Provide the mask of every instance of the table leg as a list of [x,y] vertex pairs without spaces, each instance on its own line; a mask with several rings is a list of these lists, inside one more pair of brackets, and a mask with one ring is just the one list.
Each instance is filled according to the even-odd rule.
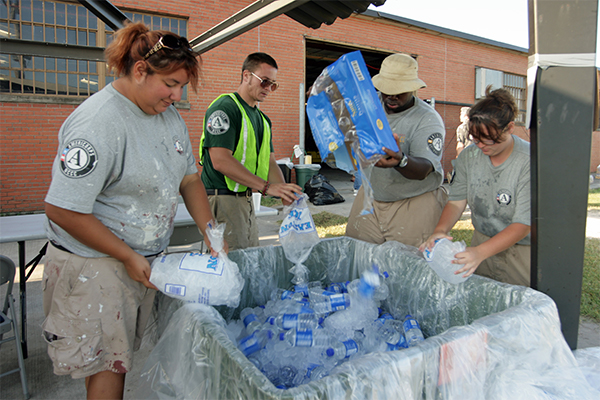
[[19,253],[19,273],[20,281],[19,279],[20,295],[21,319],[21,343],[23,355],[25,359],[28,357],[27,344],[27,324],[26,301],[26,262],[25,245],[25,241],[18,241]]

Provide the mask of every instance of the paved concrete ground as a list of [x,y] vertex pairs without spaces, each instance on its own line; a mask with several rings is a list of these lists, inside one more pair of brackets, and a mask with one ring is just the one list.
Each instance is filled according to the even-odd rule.
[[[52,373],[52,366],[46,352],[46,345],[41,336],[41,326],[43,319],[41,283],[42,269],[40,265],[27,282],[28,328],[28,337],[29,357],[24,361],[28,376],[31,399],[85,399],[85,390],[83,380],[74,380],[67,376],[57,376]],[[352,185],[349,175],[342,171],[323,168],[322,172],[326,175],[334,187],[347,201],[332,205],[318,206],[308,205],[314,215],[323,211],[348,216],[354,199]],[[125,399],[132,399],[137,387],[137,381],[146,360],[152,349],[152,345],[145,342],[135,356],[133,371],[128,374],[126,382]],[[281,207],[277,216],[260,217],[260,246],[278,244],[278,230],[283,217]],[[600,325],[589,321],[580,321],[578,344],[578,348],[600,347]],[[18,373],[0,379],[0,399],[18,399],[23,398]],[[2,346],[2,355],[0,359],[0,372],[16,368],[16,352],[11,342]],[[587,236],[600,238],[600,212],[588,216]],[[17,243],[0,244],[0,254],[6,255],[18,261]],[[35,256],[45,242],[44,240],[26,242],[27,257],[28,261]],[[596,180],[592,187],[600,187],[600,180]],[[18,298],[18,289],[14,288],[13,293]]]

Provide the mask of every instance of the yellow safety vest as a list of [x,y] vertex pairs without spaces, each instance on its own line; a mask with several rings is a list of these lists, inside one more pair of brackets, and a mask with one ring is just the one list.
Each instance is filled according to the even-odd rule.
[[[216,101],[224,96],[228,96],[232,98],[239,108],[242,115],[242,126],[238,143],[232,156],[237,160],[252,173],[267,181],[268,179],[270,156],[271,131],[268,122],[263,113],[259,111],[262,117],[264,129],[262,142],[258,155],[256,151],[256,136],[250,120],[246,112],[234,93],[230,93],[221,95],[214,100],[209,107]],[[235,192],[242,192],[248,188],[242,185],[226,176],[225,177],[228,189]],[[205,133],[204,130],[205,122],[203,118],[203,131],[200,143],[199,153],[201,162],[203,161],[203,145]]]

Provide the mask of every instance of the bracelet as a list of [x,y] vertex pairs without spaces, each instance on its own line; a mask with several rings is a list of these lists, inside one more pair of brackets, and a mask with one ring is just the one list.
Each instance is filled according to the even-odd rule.
[[268,195],[267,194],[268,188],[269,190],[270,185],[269,181],[266,181],[264,186],[261,192],[260,190],[260,193],[264,196]]

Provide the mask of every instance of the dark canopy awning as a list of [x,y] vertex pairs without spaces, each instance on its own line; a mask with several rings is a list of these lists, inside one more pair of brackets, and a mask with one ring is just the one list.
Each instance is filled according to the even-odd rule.
[[366,11],[370,4],[378,6],[384,4],[385,0],[362,1],[338,0],[315,1],[305,0],[260,0],[253,3],[192,40],[190,42],[194,51],[201,53],[205,52],[278,16],[284,14],[305,26],[316,30],[324,23],[331,26],[337,18],[347,18],[355,12],[360,13]]

